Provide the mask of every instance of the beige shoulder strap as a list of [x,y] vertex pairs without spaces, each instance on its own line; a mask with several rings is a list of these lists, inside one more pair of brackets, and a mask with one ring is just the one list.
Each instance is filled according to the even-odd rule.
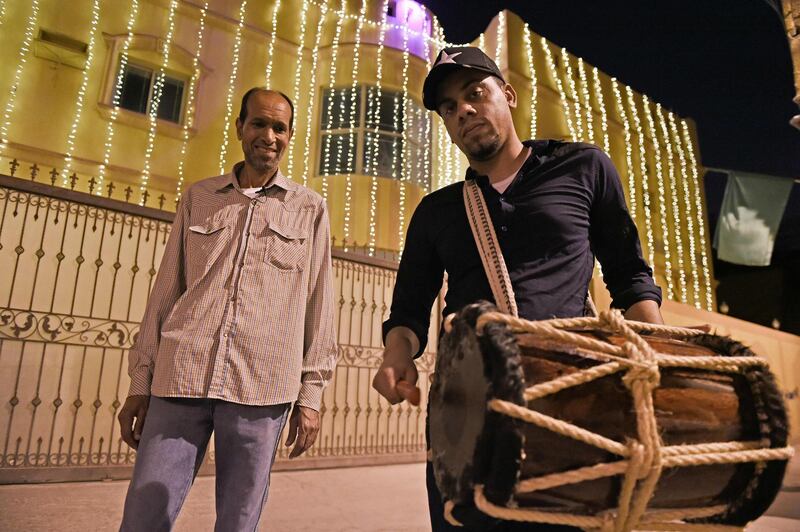
[[465,180],[463,191],[464,199],[468,220],[497,306],[503,313],[518,316],[517,306],[507,269],[485,201],[481,191],[474,179]]

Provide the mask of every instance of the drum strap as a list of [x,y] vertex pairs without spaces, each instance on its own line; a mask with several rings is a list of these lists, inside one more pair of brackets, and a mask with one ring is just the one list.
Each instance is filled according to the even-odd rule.
[[517,306],[506,265],[482,192],[474,179],[467,179],[464,184],[463,193],[467,216],[496,304],[502,313],[518,316]]

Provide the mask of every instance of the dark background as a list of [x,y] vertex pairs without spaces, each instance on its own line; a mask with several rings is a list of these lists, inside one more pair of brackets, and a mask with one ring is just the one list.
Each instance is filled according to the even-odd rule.
[[[697,126],[703,166],[760,173],[789,178],[800,178],[800,132],[788,124],[789,119],[800,112],[792,100],[795,93],[790,50],[778,0],[559,0],[476,1],[472,0],[420,0],[439,18],[449,42],[462,43],[474,40],[500,10],[508,9],[526,21],[532,30],[655,100],[682,117],[692,117]],[[769,267],[743,267],[714,259],[718,303],[727,302],[730,315],[768,326],[777,318],[782,330],[800,335],[800,185],[795,183],[777,237],[772,263]],[[726,173],[708,172],[704,178],[710,229],[709,235],[713,235],[727,179]]]

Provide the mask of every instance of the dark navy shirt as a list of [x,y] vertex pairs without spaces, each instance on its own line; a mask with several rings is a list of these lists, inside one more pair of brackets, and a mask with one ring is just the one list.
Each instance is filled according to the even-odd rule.
[[[661,301],[661,289],[654,284],[651,269],[643,259],[637,231],[627,209],[619,177],[611,161],[604,152],[594,145],[546,140],[524,142],[532,152],[508,188],[501,194],[494,189],[487,178],[469,169],[465,178],[475,178],[484,195],[508,270],[520,317],[531,320],[581,316],[583,311],[596,255],[601,264],[604,279],[612,297],[612,306],[624,310],[640,300]],[[426,344],[432,304],[439,292],[446,271],[448,284],[443,312],[445,316],[477,300],[494,300],[468,221],[463,200],[463,181],[428,194],[419,204],[409,224],[405,246],[398,272],[389,319],[383,325],[384,337],[392,327],[405,326],[414,331],[420,341],[420,355]]]

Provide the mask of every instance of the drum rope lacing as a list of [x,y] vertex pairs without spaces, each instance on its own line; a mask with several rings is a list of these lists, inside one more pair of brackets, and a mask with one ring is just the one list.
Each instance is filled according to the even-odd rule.
[[[679,356],[656,352],[638,333],[653,332],[684,338],[706,334],[699,330],[636,322],[626,321],[618,310],[600,312],[599,317],[530,321],[498,312],[486,312],[477,319],[476,332],[480,335],[488,323],[505,323],[514,333],[534,333],[541,337],[569,342],[581,352],[606,363],[527,388],[523,399],[530,401],[609,375],[624,371],[623,382],[630,389],[636,413],[638,438],[623,444],[572,424],[504,400],[490,399],[487,407],[496,412],[525,421],[620,456],[621,460],[523,480],[515,488],[515,493],[525,493],[617,475],[624,475],[616,509],[593,516],[496,506],[485,498],[482,485],[475,485],[474,502],[479,510],[498,519],[568,525],[608,532],[624,532],[635,529],[657,530],[718,531],[741,530],[741,527],[712,524],[686,523],[681,520],[708,517],[725,512],[727,505],[669,510],[646,510],[664,468],[790,459],[794,448],[765,448],[760,441],[729,442],[688,445],[663,446],[660,439],[653,403],[653,392],[660,384],[660,367],[685,367],[737,373],[750,366],[768,366],[767,360],[757,357]],[[620,333],[626,341],[622,346],[617,346],[562,329],[579,329],[597,328]],[[449,500],[445,507],[445,518],[454,525],[461,525],[452,515],[454,505]],[[448,318],[444,328],[449,331],[451,323]]]

